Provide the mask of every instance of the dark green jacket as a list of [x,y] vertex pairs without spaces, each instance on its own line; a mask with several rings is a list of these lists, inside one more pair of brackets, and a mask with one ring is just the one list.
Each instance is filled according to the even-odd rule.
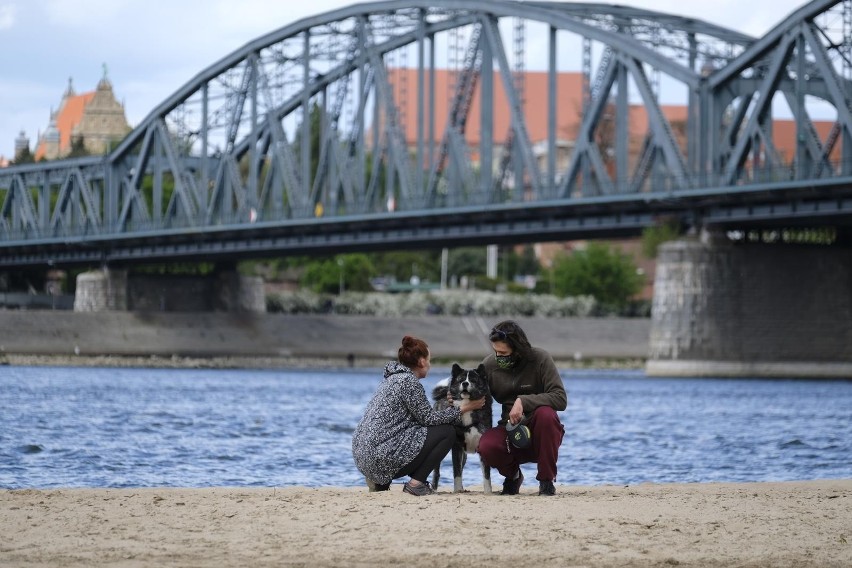
[[521,360],[513,369],[502,369],[498,367],[493,352],[483,360],[493,399],[502,404],[502,412],[499,424],[505,424],[516,398],[521,397],[524,413],[529,414],[539,406],[549,406],[560,412],[567,408],[567,396],[562,379],[549,353],[542,349],[534,347],[529,356]]

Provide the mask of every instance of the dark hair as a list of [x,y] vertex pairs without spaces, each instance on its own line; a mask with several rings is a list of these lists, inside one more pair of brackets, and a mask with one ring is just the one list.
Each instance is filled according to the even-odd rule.
[[429,355],[429,349],[427,344],[421,339],[408,335],[403,337],[401,346],[398,351],[398,361],[402,364],[410,368],[418,367],[421,358],[427,358]]
[[519,356],[524,357],[528,355],[532,347],[523,329],[514,320],[505,320],[495,325],[489,333],[489,339],[491,342],[502,341],[509,345],[513,353],[517,353]]

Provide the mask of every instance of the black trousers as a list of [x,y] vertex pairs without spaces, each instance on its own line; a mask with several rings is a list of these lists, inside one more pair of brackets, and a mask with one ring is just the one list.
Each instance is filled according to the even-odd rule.
[[427,427],[427,435],[422,449],[412,462],[400,469],[393,477],[397,479],[407,475],[421,483],[425,483],[430,473],[435,469],[451,450],[455,437],[455,427],[449,424],[444,424]]

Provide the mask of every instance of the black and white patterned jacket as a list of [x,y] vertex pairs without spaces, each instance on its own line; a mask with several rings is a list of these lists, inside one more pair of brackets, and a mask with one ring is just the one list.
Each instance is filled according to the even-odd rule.
[[367,405],[364,416],[357,426],[353,435],[352,447],[354,462],[364,476],[378,484],[386,484],[391,482],[395,473],[414,460],[424,445],[428,426],[454,423],[460,418],[460,411],[455,406],[439,411],[434,410],[428,399],[422,384],[409,368],[395,361],[391,361],[384,368],[384,379]]

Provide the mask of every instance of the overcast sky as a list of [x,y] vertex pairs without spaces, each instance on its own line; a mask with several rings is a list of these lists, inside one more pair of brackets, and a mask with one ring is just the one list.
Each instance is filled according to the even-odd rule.
[[[24,129],[34,146],[38,132],[46,129],[51,108],[57,106],[71,76],[77,93],[94,90],[106,64],[117,98],[124,102],[131,126],[137,124],[157,105],[202,70],[255,38],[304,18],[353,4],[345,0],[137,0],[0,0],[0,52],[4,55],[0,82],[0,155],[11,158],[14,151],[14,138]],[[675,0],[622,0],[619,4],[697,18],[759,37],[806,2],[798,0],[717,0],[710,2]]]

